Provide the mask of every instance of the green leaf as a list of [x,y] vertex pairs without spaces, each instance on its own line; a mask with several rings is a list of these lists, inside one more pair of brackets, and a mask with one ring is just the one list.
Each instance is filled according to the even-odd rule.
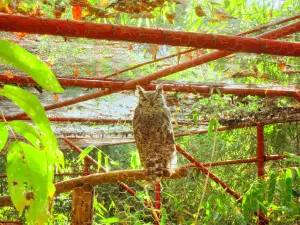
[[107,212],[109,211],[100,203],[98,203],[100,208],[104,211]]
[[160,225],[164,225],[167,224],[168,217],[167,212],[165,208],[162,208],[161,212],[162,211],[161,221],[160,219]]
[[104,160],[105,162],[105,167],[107,170],[108,173],[110,170],[109,160],[108,156],[105,156]]
[[258,210],[259,209],[259,205],[257,200],[255,196],[248,196],[250,197],[251,205],[251,211],[253,212]]
[[300,172],[299,168],[296,167],[295,170],[298,176],[299,179],[300,177]]
[[117,223],[121,221],[117,218],[115,217],[111,217],[113,218],[107,218],[100,221],[102,223],[109,224],[113,223]]
[[7,141],[8,137],[8,130],[6,124],[4,122],[0,122],[0,150],[1,152],[4,147]]
[[242,202],[243,216],[246,221],[250,220],[249,219],[249,217],[251,209],[250,202],[251,204],[250,198],[248,196],[244,196]]
[[212,135],[213,129],[215,132],[218,128],[219,123],[218,122],[215,118],[211,118],[209,123],[208,130],[208,135]]
[[267,201],[269,207],[272,202],[274,197],[274,195],[276,184],[276,178],[275,174],[272,174],[270,175],[269,184],[267,196]]
[[111,160],[110,163],[115,166],[119,166],[119,163],[115,161]]
[[78,158],[77,163],[83,161],[86,156],[96,147],[94,146],[89,146],[83,150],[80,154]]
[[40,147],[40,137],[38,131],[32,126],[23,121],[22,121],[14,120],[16,121],[11,121],[7,123],[18,133],[24,137],[30,142],[31,142],[33,146],[39,149]]
[[[12,142],[8,149],[7,160],[7,168],[6,168],[8,184],[8,189],[12,200],[18,211],[22,212],[25,206],[29,206],[29,209],[26,214],[28,224],[44,224],[48,218],[48,209],[49,199],[55,194],[55,188],[52,182],[54,175],[54,173],[47,159],[47,152],[38,150],[31,145],[23,142],[19,142]],[[30,201],[26,201],[26,193],[31,190],[34,194],[34,198]]]
[[292,171],[291,169],[287,169],[285,174],[286,188],[286,193],[285,204],[287,205],[291,202],[292,198]]
[[131,152],[131,156],[130,167],[133,169],[137,169],[141,167],[141,164],[139,156],[138,150]]
[[0,50],[1,48],[0,57],[2,59],[11,65],[26,73],[42,87],[46,90],[53,92],[60,93],[65,92],[49,67],[48,68],[47,64],[41,61],[34,55],[30,53],[21,47],[8,41],[4,40],[0,40]]
[[97,159],[98,157],[98,167],[97,169],[99,172],[102,164],[102,152],[100,149],[97,154],[98,155]]
[[5,7],[12,1],[10,0],[3,0],[5,1],[0,1],[0,7]]
[[300,164],[300,156],[298,156],[298,155],[287,152],[284,152],[284,155],[288,156],[292,161],[299,162]]
[[131,168],[136,169],[137,167],[137,158],[136,160],[137,156],[138,155],[134,154],[131,156],[131,160],[130,165],[131,163]]
[[0,89],[0,95],[4,96],[10,99],[24,111],[31,119],[38,128],[40,132],[40,139],[43,149],[49,153],[51,157],[49,159],[54,163],[58,165],[64,165],[63,156],[62,152],[60,151],[58,147],[56,138],[51,128],[50,123],[47,117],[44,109],[39,100],[36,96],[29,93],[21,88],[14,86],[8,85],[4,85],[3,89]]
[[115,204],[113,200],[112,199],[110,206],[109,205],[109,210],[112,210],[110,209],[115,208]]
[[216,92],[220,95],[221,95],[221,90],[220,92],[219,88],[216,88]]
[[197,125],[199,120],[199,113],[196,111],[194,111],[193,114],[193,120],[195,125]]

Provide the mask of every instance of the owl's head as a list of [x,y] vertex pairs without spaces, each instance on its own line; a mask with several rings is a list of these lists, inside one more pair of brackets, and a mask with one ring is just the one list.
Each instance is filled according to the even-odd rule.
[[143,107],[152,107],[150,108],[164,106],[165,104],[164,95],[163,97],[162,89],[163,85],[161,84],[157,85],[157,86],[155,91],[145,91],[142,87],[138,86],[137,87],[138,92],[139,96],[139,105]]

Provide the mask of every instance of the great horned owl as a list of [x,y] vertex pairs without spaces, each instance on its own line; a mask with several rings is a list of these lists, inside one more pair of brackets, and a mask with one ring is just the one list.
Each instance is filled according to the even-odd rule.
[[169,167],[172,160],[176,161],[176,153],[174,137],[171,121],[171,115],[166,105],[162,90],[162,84],[159,84],[155,91],[146,91],[138,85],[137,88],[139,95],[139,101],[134,113],[133,124],[134,135],[142,165],[146,172],[146,181],[159,181],[163,175],[166,176],[171,176],[171,171]]

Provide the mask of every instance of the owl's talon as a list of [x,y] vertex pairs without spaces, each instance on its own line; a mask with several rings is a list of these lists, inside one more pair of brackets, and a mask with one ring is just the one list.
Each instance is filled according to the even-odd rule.
[[169,169],[165,169],[163,172],[163,176],[168,178],[171,177],[172,174],[170,170]]

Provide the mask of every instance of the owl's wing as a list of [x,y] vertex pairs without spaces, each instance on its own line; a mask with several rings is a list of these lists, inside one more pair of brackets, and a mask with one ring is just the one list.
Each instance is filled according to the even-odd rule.
[[140,118],[140,114],[138,109],[136,109],[134,114],[133,123],[133,130],[136,143],[140,158],[141,163],[143,167],[145,167],[146,153],[144,151],[143,144],[141,140],[143,140],[143,138],[141,134],[140,129],[141,124],[138,122]]
[[165,125],[167,126],[164,130],[168,144],[175,144],[174,135],[171,122],[171,115],[170,111],[166,108],[165,107],[162,113],[163,116],[167,123]]

